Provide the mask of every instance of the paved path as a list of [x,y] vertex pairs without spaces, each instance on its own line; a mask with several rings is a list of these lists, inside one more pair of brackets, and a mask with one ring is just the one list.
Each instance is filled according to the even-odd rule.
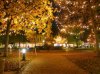
[[49,54],[45,55],[47,54],[43,55],[44,54],[36,56],[30,64],[26,66],[27,67],[23,70],[22,74],[89,74],[87,72],[82,69],[81,69],[76,65],[70,61],[63,55],[47,55]]

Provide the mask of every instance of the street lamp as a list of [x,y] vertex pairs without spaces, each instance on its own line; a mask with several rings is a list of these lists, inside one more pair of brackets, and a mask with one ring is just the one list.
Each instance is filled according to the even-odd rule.
[[43,44],[45,41],[46,40],[43,40]]
[[25,61],[26,59],[26,49],[22,49],[22,61]]

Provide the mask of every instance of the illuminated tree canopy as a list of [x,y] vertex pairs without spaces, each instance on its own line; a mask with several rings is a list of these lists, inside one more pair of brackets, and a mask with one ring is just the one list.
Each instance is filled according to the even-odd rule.
[[[99,39],[98,35],[100,31],[100,20],[99,22],[100,18],[100,1],[98,0],[54,0],[56,10],[56,14],[55,14],[56,16],[55,21],[59,24],[58,27],[63,29],[64,28],[66,27],[64,26],[69,26],[70,23],[70,26],[73,26],[72,24],[75,23],[78,25],[82,25],[80,26],[83,27],[83,32],[85,29],[89,29],[89,30],[93,29],[96,39],[94,39],[96,43],[95,42],[96,49],[99,49]],[[76,26],[72,28],[74,28],[78,26],[74,25]],[[78,21],[79,24],[77,24]],[[68,30],[70,29],[65,29]]]
[[8,41],[9,38],[8,38],[10,34],[14,33],[18,33],[16,34],[20,33],[20,30],[22,30],[26,33],[24,34],[28,37],[27,38],[31,37],[29,35],[35,36],[34,35],[35,32],[34,29],[37,29],[38,33],[46,32],[45,33],[48,38],[51,32],[51,24],[53,23],[51,23],[53,19],[53,11],[52,4],[48,1],[50,0],[1,0],[0,3],[0,33],[3,33],[4,36],[6,34],[6,43],[5,47],[6,46],[5,48],[7,49]]
[[[1,14],[4,16],[1,16],[2,20],[1,18],[1,22],[4,24],[0,26],[0,28],[1,26],[3,30],[6,29],[6,25],[7,27],[6,22],[8,17],[6,18],[4,18],[7,14],[13,19],[11,23],[11,27],[10,31],[13,32],[17,32],[17,34],[19,30],[23,30],[27,33],[29,34],[29,32],[33,32],[33,30],[35,27],[38,28],[39,33],[41,33],[43,29],[46,33],[51,33],[50,26],[51,28],[51,21],[53,20],[53,16],[52,9],[50,2],[47,0],[42,1],[40,0],[33,0],[33,2],[24,2],[24,0],[21,1],[21,0],[18,1],[18,0],[17,1],[17,2],[11,2],[7,1],[9,2],[5,2],[9,4],[7,8],[7,9],[1,8],[1,12],[2,11]],[[6,1],[1,1],[1,5],[2,3],[1,7],[5,6],[3,4],[3,2],[4,2]],[[3,31],[1,30],[0,30],[1,32]],[[3,9],[3,12],[2,10]]]

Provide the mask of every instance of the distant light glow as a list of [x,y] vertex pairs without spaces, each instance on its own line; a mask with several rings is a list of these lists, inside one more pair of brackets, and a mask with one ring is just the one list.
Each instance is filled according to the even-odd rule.
[[62,44],[54,44],[55,48],[57,46],[62,46]]
[[45,41],[46,40],[43,40],[43,44]]
[[66,47],[66,44],[63,44],[63,47]]

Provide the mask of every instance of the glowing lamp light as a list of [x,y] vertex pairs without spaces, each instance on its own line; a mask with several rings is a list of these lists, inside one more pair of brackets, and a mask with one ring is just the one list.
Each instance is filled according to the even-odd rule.
[[22,53],[26,53],[26,49],[22,49]]
[[43,44],[45,41],[46,40],[43,40]]

